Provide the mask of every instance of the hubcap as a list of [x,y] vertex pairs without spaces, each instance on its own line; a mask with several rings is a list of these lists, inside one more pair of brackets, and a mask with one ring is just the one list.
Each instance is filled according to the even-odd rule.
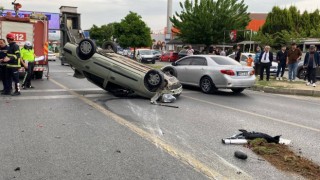
[[207,79],[206,78],[202,80],[201,86],[203,90],[203,91],[208,92],[210,90],[211,86],[211,82]]
[[159,74],[150,74],[149,77],[148,81],[151,85],[155,86],[159,84],[160,82],[160,78]]
[[85,41],[81,43],[80,48],[81,52],[83,52],[85,54],[89,54],[92,49],[92,47],[90,43],[86,41]]

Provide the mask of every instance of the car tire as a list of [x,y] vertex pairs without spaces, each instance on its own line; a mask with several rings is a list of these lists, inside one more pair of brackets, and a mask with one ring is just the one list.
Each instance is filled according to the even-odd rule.
[[155,60],[154,61],[153,59],[152,64],[155,64]]
[[155,92],[164,85],[164,77],[163,73],[157,70],[151,70],[147,72],[144,78],[144,84],[147,89],[152,92]]
[[245,88],[232,88],[231,91],[232,89],[233,93],[238,94],[244,91]]
[[112,50],[114,53],[117,53],[117,46],[114,42],[106,41],[108,42],[104,42],[102,45],[102,49]]
[[85,39],[81,40],[77,48],[77,53],[78,57],[82,60],[87,60],[89,59],[95,54],[96,50],[96,46],[94,42],[92,40],[88,39]]
[[302,67],[298,72],[297,77],[300,79],[304,79],[304,78],[306,75],[306,73]]
[[207,76],[205,76],[201,78],[200,83],[200,87],[202,92],[208,94],[213,92],[217,90],[217,89],[214,84],[211,78]]
[[175,69],[172,67],[166,67],[164,68],[163,68],[162,72],[166,74],[168,74],[172,76],[177,77],[177,73],[176,69]]

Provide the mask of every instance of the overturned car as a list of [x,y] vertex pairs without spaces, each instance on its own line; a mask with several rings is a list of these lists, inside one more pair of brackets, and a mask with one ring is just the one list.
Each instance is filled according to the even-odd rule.
[[93,41],[89,39],[82,39],[79,44],[67,43],[63,48],[66,61],[67,61],[74,70],[74,77],[79,78],[86,78],[91,82],[105,90],[119,96],[119,95],[124,96],[137,95],[148,98],[151,98],[151,103],[155,103],[164,94],[171,94],[178,97],[182,91],[182,86],[176,77],[165,74],[158,70],[153,69],[150,67],[139,63],[116,53],[117,49],[114,43],[110,42],[105,42],[102,49],[98,49]]

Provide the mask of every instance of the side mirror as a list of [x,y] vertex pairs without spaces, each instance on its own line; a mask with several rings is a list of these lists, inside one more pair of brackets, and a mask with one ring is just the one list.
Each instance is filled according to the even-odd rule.
[[176,62],[172,62],[172,66],[176,66]]

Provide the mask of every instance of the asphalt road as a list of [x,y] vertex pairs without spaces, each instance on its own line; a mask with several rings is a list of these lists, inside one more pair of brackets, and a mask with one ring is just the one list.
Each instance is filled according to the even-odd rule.
[[[225,145],[221,143],[221,139],[238,133],[238,128],[267,133],[274,136],[279,135],[292,141],[290,146],[297,151],[302,151],[302,155],[320,164],[319,152],[320,126],[318,110],[320,106],[319,98],[275,95],[245,90],[243,94],[235,95],[228,91],[210,95],[201,93],[198,89],[190,88],[185,88],[183,93],[174,104],[177,108],[150,105],[148,99],[136,98],[127,99],[123,98],[117,98],[97,87],[84,79],[75,79],[69,66],[60,66],[60,61],[50,62],[50,79],[34,80],[35,89],[23,90],[20,97],[0,96],[0,179],[19,179],[23,180],[44,179],[77,179],[185,179],[298,179],[302,178],[278,170],[265,161],[260,161],[254,153],[240,145]],[[233,155],[235,150],[242,150],[250,156],[246,161],[236,159]]]

